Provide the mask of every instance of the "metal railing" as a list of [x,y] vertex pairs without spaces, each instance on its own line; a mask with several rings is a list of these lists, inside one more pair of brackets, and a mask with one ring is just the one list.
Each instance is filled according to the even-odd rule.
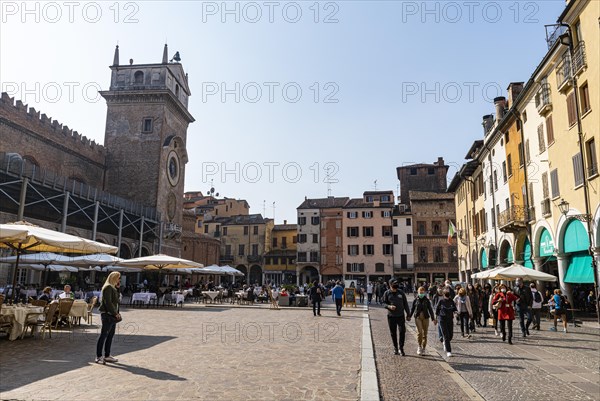
[[567,51],[559,63],[556,68],[557,86],[559,90],[572,78],[572,67],[571,56]]
[[585,46],[585,41],[580,41],[578,45],[573,49],[572,70],[577,75],[581,70],[587,66]]
[[537,110],[541,113],[545,111],[547,107],[551,106],[551,91],[550,84],[546,83],[543,83],[538,91],[535,96],[535,102]]
[[513,205],[499,214],[498,217],[498,223],[499,227],[504,227],[508,225],[517,223],[521,224],[525,224],[528,220],[528,211],[526,207],[520,206],[515,206]]

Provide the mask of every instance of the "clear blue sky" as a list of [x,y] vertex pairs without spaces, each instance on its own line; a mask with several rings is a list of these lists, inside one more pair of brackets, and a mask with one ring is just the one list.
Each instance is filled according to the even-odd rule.
[[[493,112],[492,98],[503,94],[510,81],[527,81],[546,51],[544,24],[553,24],[564,7],[564,0],[532,1],[465,2],[347,1],[325,2],[226,2],[230,15],[223,10],[223,2],[161,1],[112,2],[80,2],[71,8],[63,2],[31,2],[27,13],[20,2],[3,2],[0,29],[0,79],[4,90],[90,138],[103,143],[106,107],[94,88],[108,89],[114,44],[120,44],[121,63],[159,63],[166,40],[171,56],[179,50],[191,87],[190,110],[197,120],[189,127],[186,190],[208,190],[212,178],[219,195],[247,199],[253,213],[262,213],[266,204],[266,217],[273,217],[273,201],[276,221],[295,220],[297,206],[307,197],[327,197],[325,164],[338,182],[331,185],[331,195],[360,197],[364,190],[383,189],[397,190],[396,166],[416,162],[432,162],[442,155],[450,166],[449,179],[463,162],[472,141],[482,136],[481,117]],[[222,83],[233,92],[221,98]],[[222,167],[232,171],[223,177]]]

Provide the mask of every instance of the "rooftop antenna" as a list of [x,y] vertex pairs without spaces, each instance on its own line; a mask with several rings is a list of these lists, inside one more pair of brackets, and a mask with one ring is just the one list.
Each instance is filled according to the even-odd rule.
[[266,200],[263,200],[263,216],[267,217],[266,216]]
[[276,208],[275,203],[277,202],[273,201],[272,205],[273,213],[273,221],[275,221],[275,206]]
[[377,179],[375,179],[373,185],[374,183],[373,187],[376,192],[377,188]]
[[329,170],[327,170],[326,178],[325,179],[327,186],[327,196],[330,197],[332,192],[331,186],[331,182],[329,172]]

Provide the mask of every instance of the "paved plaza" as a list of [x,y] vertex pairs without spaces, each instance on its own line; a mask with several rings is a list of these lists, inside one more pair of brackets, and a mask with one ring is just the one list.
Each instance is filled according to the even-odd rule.
[[[255,307],[187,304],[182,308],[126,308],[113,345],[113,354],[120,359],[116,364],[98,365],[93,362],[99,327],[82,324],[71,332],[57,331],[50,339],[30,338],[9,342],[4,336],[0,340],[0,399],[5,400],[271,400],[361,400],[361,386],[368,382],[361,374],[363,324],[367,312],[361,307],[343,310],[342,317],[336,317],[332,306],[328,301],[321,317],[313,317],[309,308],[287,308],[271,310],[265,305]],[[377,374],[377,383],[371,383],[379,392],[379,397],[363,397],[366,401],[386,400],[600,400],[600,343],[598,329],[589,323],[566,334],[548,331],[549,322],[544,322],[543,330],[533,332],[530,338],[522,339],[516,329],[515,345],[504,344],[490,329],[478,329],[471,339],[463,339],[457,326],[452,358],[441,357],[442,350],[431,324],[427,355],[416,356],[416,332],[413,321],[408,324],[405,357],[394,355],[386,320],[386,310],[376,304],[368,310]],[[94,324],[100,323],[96,314]]]

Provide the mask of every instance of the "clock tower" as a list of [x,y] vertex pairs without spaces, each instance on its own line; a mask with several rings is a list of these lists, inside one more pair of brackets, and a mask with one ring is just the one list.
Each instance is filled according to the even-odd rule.
[[107,102],[107,115],[105,137],[107,156],[104,189],[110,193],[156,208],[164,228],[163,253],[179,255],[178,235],[181,231],[182,219],[185,168],[188,158],[186,147],[188,125],[195,120],[188,110],[188,99],[191,94],[188,84],[188,77],[180,63],[179,52],[169,62],[167,45],[165,45],[161,64],[135,64],[131,59],[126,66],[119,63],[119,48],[116,46],[111,72],[110,90],[100,92]]

